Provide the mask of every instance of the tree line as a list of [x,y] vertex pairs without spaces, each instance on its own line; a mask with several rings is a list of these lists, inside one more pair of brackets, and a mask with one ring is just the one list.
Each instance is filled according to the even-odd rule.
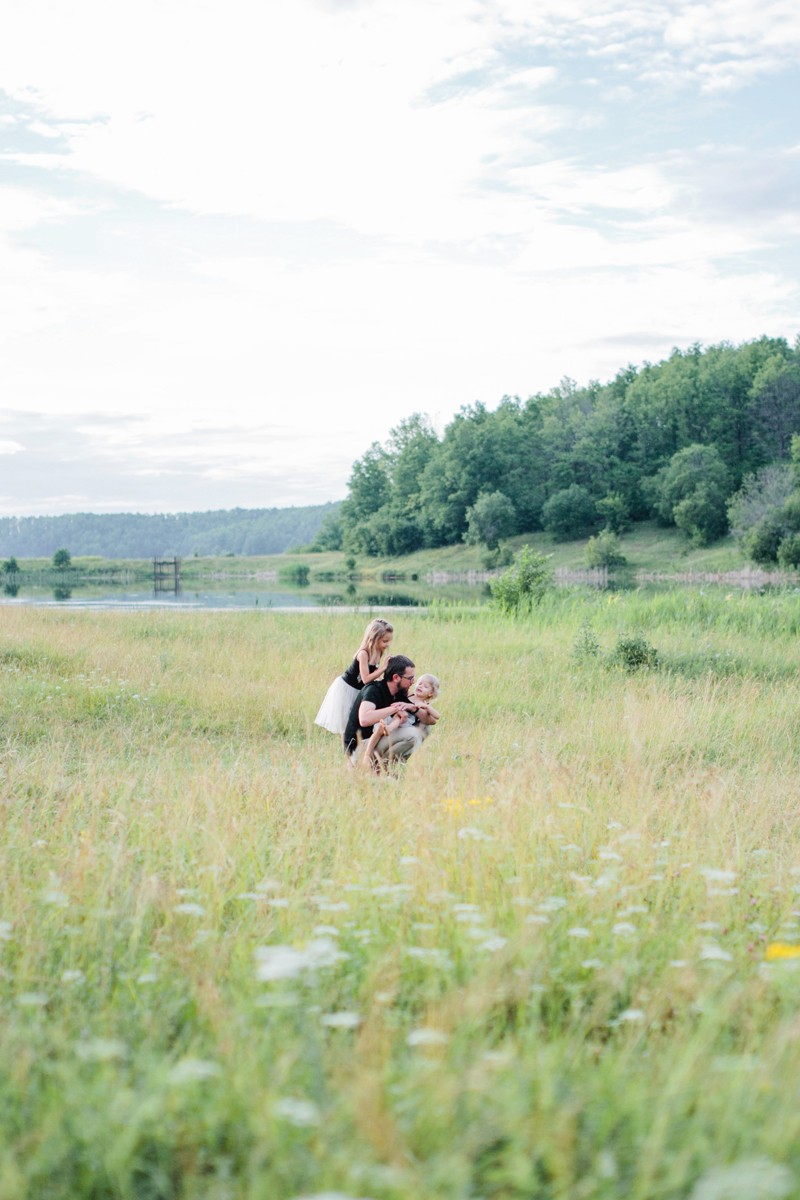
[[777,464],[790,465],[793,435],[800,433],[800,338],[791,348],[785,339],[764,337],[744,343],[675,349],[665,361],[622,369],[612,381],[579,387],[569,378],[550,391],[523,399],[506,395],[491,412],[482,402],[463,407],[439,437],[425,415],[415,414],[392,429],[384,443],[374,442],[352,468],[346,501],[325,519],[313,547],[373,555],[396,555],[467,540],[496,547],[503,538],[544,528],[560,541],[586,536],[604,528],[618,534],[638,520],[651,519],[681,528],[696,545],[710,543],[729,531],[731,503],[744,486],[757,493],[762,475]]
[[105,514],[83,513],[49,516],[0,518],[0,557],[51,557],[59,547],[69,547],[72,555],[112,558],[147,558],[157,555],[256,555],[281,553],[294,546],[309,544],[316,536],[325,518],[337,512],[338,502],[314,506],[261,509],[238,509],[176,514]]

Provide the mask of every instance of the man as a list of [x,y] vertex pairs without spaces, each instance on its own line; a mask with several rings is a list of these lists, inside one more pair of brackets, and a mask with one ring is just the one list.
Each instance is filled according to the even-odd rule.
[[408,703],[408,689],[413,685],[415,677],[415,664],[404,655],[394,655],[388,660],[382,680],[374,681],[362,688],[353,705],[344,736],[345,752],[352,758],[360,738],[369,737],[378,722],[397,718],[401,723],[377,744],[376,753],[379,758],[404,762],[423,741],[418,726],[409,724],[407,710],[414,707]]

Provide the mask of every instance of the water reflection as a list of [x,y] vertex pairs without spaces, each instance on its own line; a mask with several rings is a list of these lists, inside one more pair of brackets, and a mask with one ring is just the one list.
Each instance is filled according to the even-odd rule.
[[[486,604],[492,595],[486,571],[455,575],[442,572],[421,579],[387,573],[376,583],[364,583],[352,578],[297,577],[258,582],[252,579],[184,579],[182,588],[154,589],[151,581],[92,582],[79,580],[35,584],[4,579],[0,603],[31,604],[64,604],[83,607],[119,608],[146,607],[194,609],[356,609],[372,610],[414,608],[442,601],[472,606]],[[637,588],[649,591],[666,591],[678,586],[701,588],[723,587],[760,592],[797,586],[792,579],[756,570],[715,575],[649,576],[631,570],[612,573],[603,570],[581,571],[556,570],[556,582],[559,587],[585,587],[615,591]]]

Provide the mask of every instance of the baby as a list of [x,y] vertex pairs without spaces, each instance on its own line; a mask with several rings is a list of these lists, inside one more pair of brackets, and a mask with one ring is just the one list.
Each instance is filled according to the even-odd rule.
[[428,673],[421,676],[417,682],[404,713],[385,721],[380,721],[374,726],[372,734],[366,745],[360,766],[379,774],[384,767],[377,753],[377,747],[380,740],[402,724],[409,724],[418,726],[421,741],[427,737],[432,727],[439,719],[440,713],[432,707],[431,701],[439,695],[440,681],[435,675]]

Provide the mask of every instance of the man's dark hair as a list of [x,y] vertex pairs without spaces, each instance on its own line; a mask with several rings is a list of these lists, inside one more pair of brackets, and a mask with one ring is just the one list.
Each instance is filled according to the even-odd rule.
[[383,677],[384,681],[390,683],[394,675],[403,676],[408,668],[412,668],[416,665],[406,656],[398,654],[391,657],[387,662]]

